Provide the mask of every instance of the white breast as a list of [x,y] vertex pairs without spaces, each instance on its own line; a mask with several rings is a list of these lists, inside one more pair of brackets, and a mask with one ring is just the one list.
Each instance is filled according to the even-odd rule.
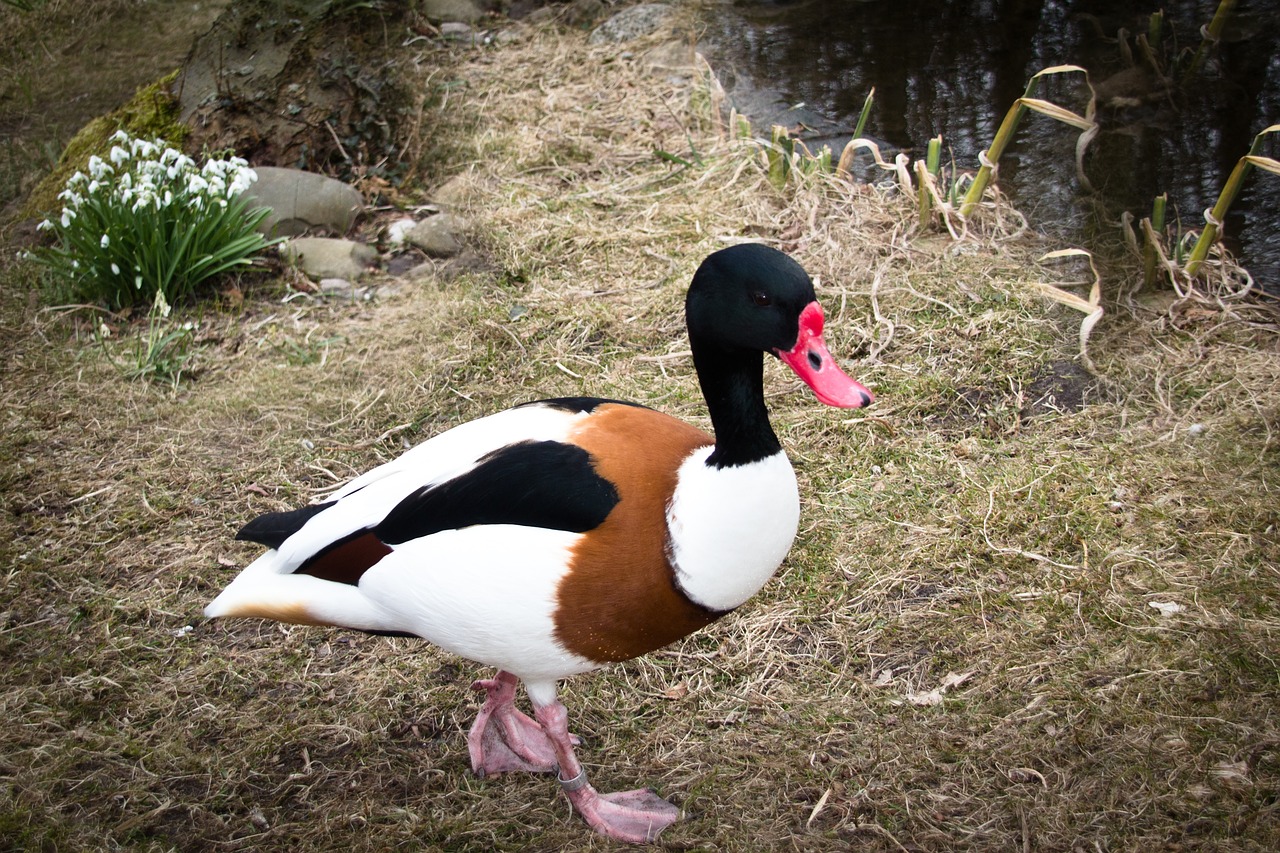
[[667,522],[672,541],[672,560],[680,587],[696,603],[715,610],[729,610],[746,602],[774,574],[789,550],[797,531],[799,516],[798,490],[794,472],[785,454],[781,452],[753,464],[718,469],[706,465],[706,458],[714,448],[706,447],[694,452],[680,467],[677,487],[668,510]]

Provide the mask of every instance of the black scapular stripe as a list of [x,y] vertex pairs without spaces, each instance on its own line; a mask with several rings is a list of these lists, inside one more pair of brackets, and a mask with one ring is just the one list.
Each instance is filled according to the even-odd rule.
[[418,490],[401,501],[372,531],[383,542],[394,545],[442,531],[484,524],[514,524],[583,533],[600,525],[620,500],[616,488],[595,470],[589,453],[579,446],[555,441],[525,441],[502,448],[483,457],[474,469],[454,479]]
[[647,408],[637,403],[598,397],[580,396],[545,399],[522,404],[519,408],[540,405],[560,409],[571,412],[592,413],[598,406],[606,404],[623,405],[641,408]]

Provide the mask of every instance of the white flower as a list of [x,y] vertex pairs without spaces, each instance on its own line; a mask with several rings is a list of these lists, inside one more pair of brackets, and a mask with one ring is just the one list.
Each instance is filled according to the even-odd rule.
[[74,217],[74,212],[64,207],[61,218],[61,224],[64,229],[70,227],[71,222]]
[[115,141],[124,142],[128,142],[130,138],[127,132],[122,129],[116,131],[116,133],[112,135],[111,139]]
[[130,158],[129,152],[119,146],[113,146],[109,154],[112,164],[120,165]]
[[43,219],[37,226],[37,230],[43,231],[52,229],[54,227],[52,222],[47,219]]
[[249,189],[250,185],[258,179],[256,173],[251,169],[241,169],[233,179],[228,189],[228,196],[232,196],[237,195]]
[[169,316],[171,309],[162,291],[157,290],[155,304],[155,309],[159,312],[161,316],[166,318]]
[[118,265],[113,261],[110,266],[113,274],[118,276],[120,273],[120,269]]
[[101,322],[98,330],[100,338],[106,339],[110,338],[112,334],[109,326],[105,322]]
[[135,288],[139,290],[142,288],[143,280],[141,275],[135,275]]
[[110,242],[108,234],[104,233],[101,238],[100,245],[101,248],[105,249],[109,247]]

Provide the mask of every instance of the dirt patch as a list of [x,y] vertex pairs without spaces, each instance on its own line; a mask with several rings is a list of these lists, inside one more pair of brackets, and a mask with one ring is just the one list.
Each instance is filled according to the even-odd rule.
[[1098,380],[1076,362],[1059,360],[1053,362],[1034,378],[1024,391],[1024,404],[1021,410],[1022,420],[1029,420],[1038,416],[1053,413],[1061,414],[1079,412],[1098,391]]

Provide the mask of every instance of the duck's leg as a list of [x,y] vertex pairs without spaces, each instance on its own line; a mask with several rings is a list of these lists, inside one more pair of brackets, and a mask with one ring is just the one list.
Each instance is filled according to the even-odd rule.
[[608,837],[632,843],[652,843],[663,830],[678,819],[678,808],[647,789],[601,794],[587,781],[585,773],[574,752],[572,739],[567,730],[567,712],[563,704],[553,699],[549,704],[540,704],[535,700],[535,715],[554,747],[559,764],[559,778],[562,788],[574,807],[595,830]]
[[479,777],[515,770],[534,772],[550,772],[556,769],[557,759],[554,746],[540,725],[514,706],[515,690],[518,679],[510,673],[501,670],[494,679],[474,681],[472,689],[487,691],[487,697],[468,735],[468,746],[474,773]]

